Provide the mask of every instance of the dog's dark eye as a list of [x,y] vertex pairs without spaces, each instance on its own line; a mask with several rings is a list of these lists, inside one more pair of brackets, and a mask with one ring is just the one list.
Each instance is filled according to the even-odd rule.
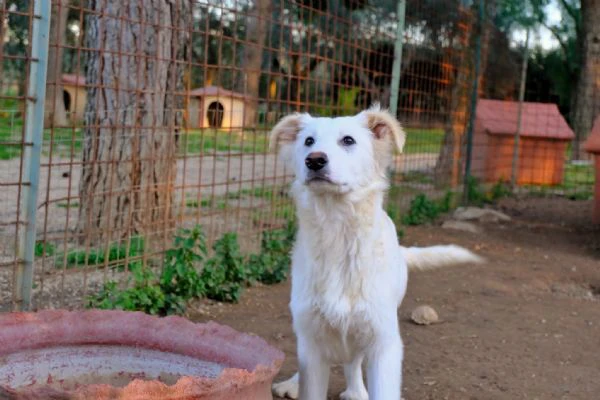
[[307,137],[305,140],[305,146],[312,146],[314,144],[315,140],[311,137]]
[[342,139],[342,143],[347,146],[350,146],[356,143],[354,139],[350,136],[346,136]]

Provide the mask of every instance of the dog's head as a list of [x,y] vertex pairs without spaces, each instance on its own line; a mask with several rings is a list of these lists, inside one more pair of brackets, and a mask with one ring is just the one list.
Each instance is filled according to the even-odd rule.
[[308,114],[295,114],[284,117],[272,130],[270,140],[271,148],[277,149],[286,165],[294,170],[297,181],[316,191],[326,191],[338,193],[348,193],[385,180],[385,173],[392,160],[394,149],[402,150],[405,140],[405,134],[397,120],[389,113],[376,106],[353,116],[332,118],[321,118],[313,117]]

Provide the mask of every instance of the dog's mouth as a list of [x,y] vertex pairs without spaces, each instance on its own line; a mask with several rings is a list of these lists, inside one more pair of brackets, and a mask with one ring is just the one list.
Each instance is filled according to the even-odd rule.
[[307,185],[308,184],[317,184],[322,183],[331,184],[335,184],[329,177],[322,175],[312,175],[314,176],[309,176],[306,180]]

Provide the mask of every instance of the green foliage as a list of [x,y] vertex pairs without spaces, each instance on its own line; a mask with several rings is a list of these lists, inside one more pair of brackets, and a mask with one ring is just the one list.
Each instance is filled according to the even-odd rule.
[[190,230],[186,229],[181,230],[176,236],[174,240],[174,248],[167,250],[165,254],[165,264],[159,280],[161,290],[164,294],[166,300],[165,309],[165,314],[178,313],[182,313],[185,308],[185,304],[190,298],[203,296],[205,290],[205,286],[196,267],[200,263],[206,259],[207,253],[205,236],[198,225],[195,228]]
[[331,100],[326,104],[313,107],[312,113],[324,117],[329,117],[354,114],[359,111],[354,102],[356,97],[361,90],[358,88],[346,89],[340,88],[338,92],[338,97],[337,101]]
[[469,177],[466,182],[467,188],[467,202],[474,205],[481,206],[485,204],[491,203],[502,198],[512,195],[512,191],[509,185],[502,180],[500,180],[487,191],[483,188],[477,179],[473,177]]
[[[449,211],[455,206],[455,194],[448,190],[445,195],[439,200],[432,200],[422,193],[414,197],[410,204],[410,207],[407,213],[402,217],[401,222],[405,225],[419,225],[431,222],[438,218],[440,215]],[[398,233],[400,237],[403,236],[404,232],[400,230]]]
[[444,136],[444,130],[436,128],[429,129],[421,128],[406,128],[407,137],[406,138],[406,142],[403,151],[404,154],[426,153],[434,153],[438,154],[441,150]]
[[466,197],[467,203],[475,205],[482,205],[486,202],[486,198],[485,194],[481,188],[480,184],[478,179],[472,176],[468,176],[466,182]]
[[244,260],[240,250],[236,233],[226,233],[223,237],[215,242],[213,249],[215,254],[204,266],[201,276],[201,280],[205,287],[205,294],[208,298],[220,301],[233,302],[238,302],[242,289],[242,285],[246,283],[247,272],[244,264]]
[[245,257],[240,250],[237,234],[227,233],[213,244],[213,256],[208,259],[205,236],[198,225],[190,230],[183,230],[174,238],[174,247],[165,253],[164,268],[159,276],[151,270],[140,268],[133,269],[133,283],[129,288],[121,289],[115,281],[108,281],[99,293],[88,299],[88,307],[108,309],[138,310],[157,315],[180,314],[184,312],[188,301],[193,298],[205,297],[220,301],[237,302],[244,287],[256,282],[268,284],[280,282],[286,279],[290,261],[289,253],[294,239],[295,225],[291,223],[284,229],[263,233],[260,253]]
[[[61,269],[65,263],[67,268],[79,266],[108,264],[112,267],[125,268],[132,270],[138,267],[140,263],[139,258],[144,253],[145,245],[144,238],[139,236],[130,238],[130,244],[124,243],[114,243],[110,245],[108,249],[98,248],[93,248],[89,250],[74,250],[56,256],[55,266]],[[125,262],[120,262],[127,259],[134,259],[125,265]]]
[[593,192],[591,191],[581,191],[577,192],[569,193],[567,196],[568,199],[577,201],[580,200],[589,200],[593,198]]
[[424,194],[419,194],[411,201],[408,213],[402,218],[402,222],[406,225],[419,225],[431,222],[437,218],[442,211],[442,206],[429,198]]
[[489,193],[490,200],[493,201],[499,200],[499,199],[511,196],[512,195],[512,191],[509,185],[500,179],[491,189]]
[[293,245],[295,233],[295,225],[291,221],[284,230],[268,231],[263,232],[263,236],[261,240],[261,253],[251,255],[248,259],[248,268],[250,281],[256,281],[268,284],[273,284],[286,280],[290,262],[290,251]]
[[52,243],[37,241],[35,245],[34,251],[35,257],[49,256],[53,256],[55,254],[56,248]]
[[79,207],[79,203],[77,202],[62,202],[64,203],[59,203],[58,202],[57,207],[62,208],[75,208]]
[[119,289],[117,282],[113,281],[106,282],[101,290],[97,295],[93,296],[88,299],[88,307],[103,309],[119,309],[127,311],[143,311],[152,315],[165,315],[171,313],[167,310],[175,309],[180,310],[180,304],[171,304],[167,309],[166,304],[167,303],[165,294],[159,285],[153,272],[149,270],[139,269],[134,270],[133,274],[134,286],[124,290]]

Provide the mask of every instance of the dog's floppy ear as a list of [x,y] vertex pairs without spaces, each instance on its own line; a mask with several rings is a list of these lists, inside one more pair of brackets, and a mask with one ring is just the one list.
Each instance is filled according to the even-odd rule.
[[375,104],[367,110],[363,112],[367,122],[367,126],[373,134],[375,139],[378,140],[386,141],[395,146],[398,151],[402,152],[405,142],[405,133],[397,119],[387,111],[380,108],[379,104]]
[[275,126],[270,133],[269,148],[272,151],[280,151],[281,148],[294,142],[301,128],[302,121],[306,114],[295,113],[282,118]]

